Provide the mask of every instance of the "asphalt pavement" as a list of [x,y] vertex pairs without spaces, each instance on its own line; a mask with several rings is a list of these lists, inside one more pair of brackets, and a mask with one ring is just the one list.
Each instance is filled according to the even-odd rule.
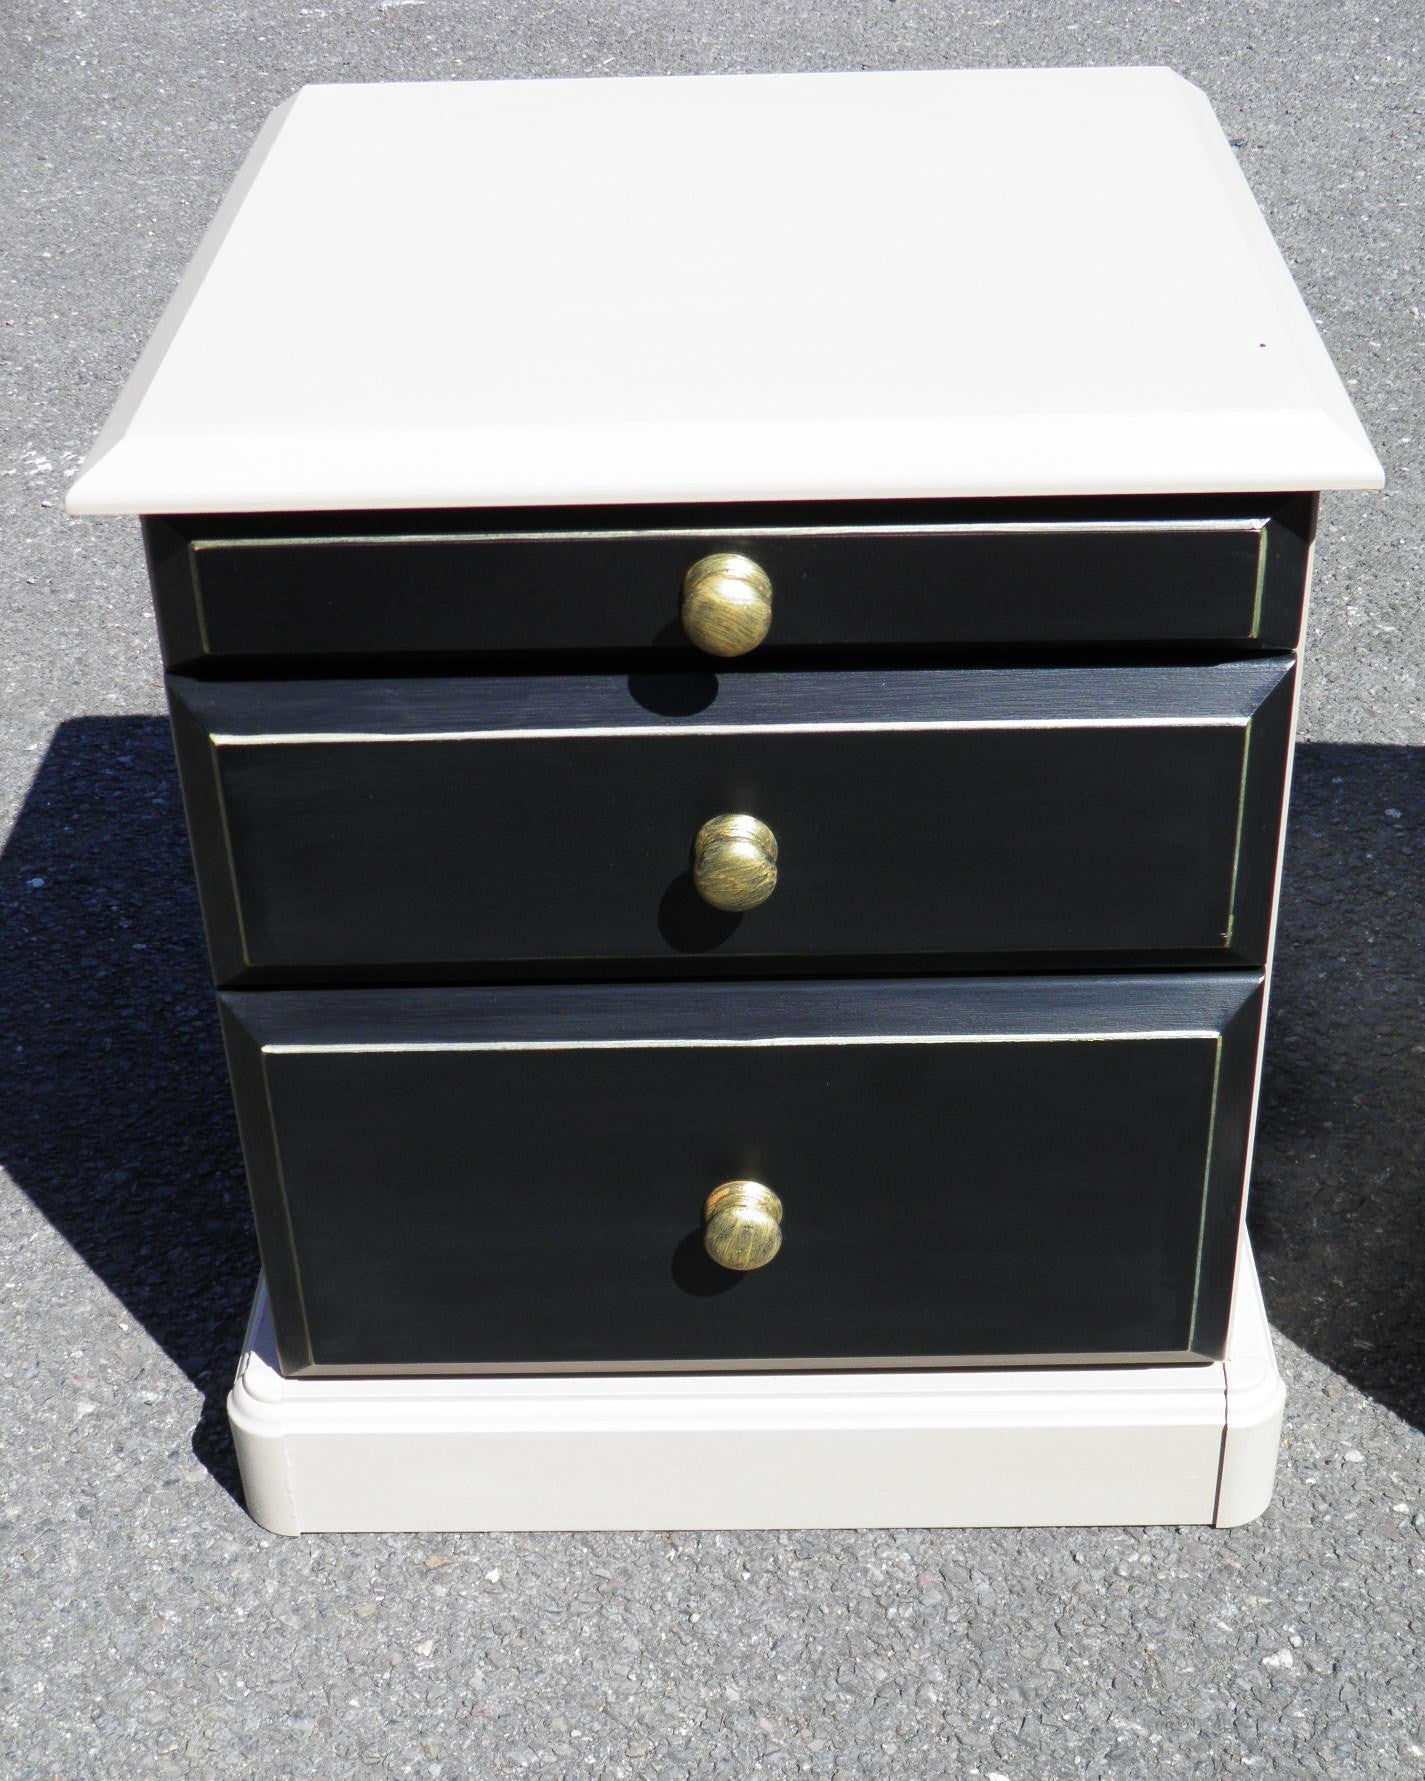
[[[1425,16],[1415,4],[1048,0],[1036,7],[899,0],[695,0],[331,1],[306,5],[12,0],[0,13],[0,572],[0,1164],[0,1773],[30,1781],[142,1777],[744,1777],[757,1774],[1034,1781],[1074,1776],[1417,1776],[1425,1772],[1420,1639],[1425,1615],[1425,879],[1425,628],[1419,606],[1424,530]],[[1386,493],[1324,500],[1254,1194],[1256,1244],[1290,1395],[1275,1504],[1248,1528],[304,1538],[267,1536],[242,1512],[221,1410],[256,1269],[175,784],[136,524],[64,518],[62,494],[265,114],[305,81],[1147,62],[1169,63],[1209,93],[1389,473]]]

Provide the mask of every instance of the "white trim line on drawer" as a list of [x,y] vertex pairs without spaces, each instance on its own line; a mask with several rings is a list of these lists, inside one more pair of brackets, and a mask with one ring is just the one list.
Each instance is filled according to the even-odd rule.
[[875,1034],[844,1036],[781,1036],[741,1038],[637,1038],[633,1039],[368,1042],[263,1044],[262,1055],[291,1055],[368,1053],[486,1051],[573,1051],[589,1049],[746,1048],[986,1044],[1146,1041],[1170,1039],[1220,1040],[1219,1032],[1186,1028],[1163,1030],[1005,1034]]
[[1074,533],[1086,535],[1145,535],[1208,532],[1264,535],[1272,516],[1205,518],[1189,520],[1049,521],[981,522],[868,525],[707,526],[674,528],[537,530],[482,533],[452,532],[360,534],[191,539],[188,547],[193,551],[286,547],[443,545],[458,544],[668,540],[709,538],[816,538],[987,537]]
[[313,744],[620,739],[633,737],[736,736],[755,734],[828,734],[995,730],[1098,730],[1152,728],[1250,728],[1251,716],[1164,715],[1150,717],[957,720],[851,720],[804,724],[783,723],[655,725],[636,724],[559,728],[506,728],[490,730],[447,730],[412,732],[298,732],[212,733],[208,739],[213,747]]

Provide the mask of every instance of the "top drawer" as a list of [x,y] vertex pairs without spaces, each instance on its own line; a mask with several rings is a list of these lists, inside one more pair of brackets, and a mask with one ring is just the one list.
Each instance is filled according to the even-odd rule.
[[758,662],[814,654],[1079,646],[1233,644],[1246,651],[1292,648],[1298,636],[1315,498],[1273,495],[1255,498],[723,507],[147,519],[145,532],[166,664],[191,671],[220,662],[409,657],[698,656],[680,621],[685,574],[700,559],[729,551],[751,558],[771,582],[771,628],[747,658]]

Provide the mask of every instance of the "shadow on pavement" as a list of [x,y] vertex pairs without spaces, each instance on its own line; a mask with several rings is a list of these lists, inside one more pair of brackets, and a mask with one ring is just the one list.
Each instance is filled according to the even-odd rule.
[[1425,1428],[1425,748],[1311,743],[1297,753],[1250,1217],[1270,1320],[1273,1325],[1403,1418]]
[[[223,1485],[238,1490],[223,1409],[257,1267],[166,721],[155,717],[88,717],[59,725],[0,862],[1,1004],[7,1064],[0,1081],[0,1159],[35,1204],[205,1396],[193,1450]],[[1425,749],[1311,744],[1300,749],[1258,1145],[1253,1227],[1273,1324],[1399,1414],[1425,1426],[1425,873]]]
[[0,1077],[0,1162],[135,1319],[205,1394],[194,1452],[227,1488],[238,1490],[223,1408],[258,1267],[166,720],[154,717],[92,717],[58,726],[0,861],[0,1026],[7,1055]]

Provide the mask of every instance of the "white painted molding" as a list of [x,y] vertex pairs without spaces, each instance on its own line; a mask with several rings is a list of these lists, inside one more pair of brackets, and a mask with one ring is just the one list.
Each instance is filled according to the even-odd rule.
[[278,1372],[265,1294],[260,1286],[229,1410],[249,1511],[272,1532],[1199,1523],[1237,1524],[1261,1512],[1271,1497],[1283,1397],[1250,1251],[1242,1244],[1227,1362],[1198,1366],[860,1374],[284,1380]]

